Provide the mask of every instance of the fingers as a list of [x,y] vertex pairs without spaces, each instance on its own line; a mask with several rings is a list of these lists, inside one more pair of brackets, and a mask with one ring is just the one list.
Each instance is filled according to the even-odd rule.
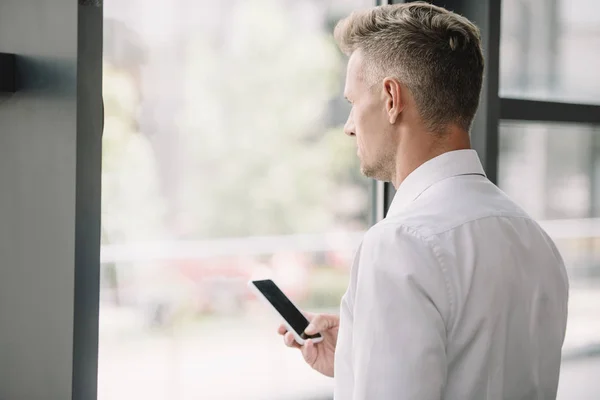
[[286,346],[293,348],[301,348],[301,347],[296,341],[293,334],[291,332],[287,332],[284,336],[284,342]]
[[305,311],[303,311],[304,316],[310,321],[312,321],[317,314],[315,314],[311,312]]
[[307,328],[305,330],[305,334],[312,335],[323,332],[336,327],[339,322],[339,317],[335,315],[323,314],[319,314],[314,316]]
[[283,324],[279,326],[278,330],[278,334],[281,335],[285,335],[287,333],[287,329],[285,325],[284,326]]

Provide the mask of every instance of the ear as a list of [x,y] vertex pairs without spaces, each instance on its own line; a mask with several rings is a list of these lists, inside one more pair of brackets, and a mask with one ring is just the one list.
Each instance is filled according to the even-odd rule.
[[396,121],[400,114],[404,110],[404,105],[402,97],[402,87],[400,83],[396,78],[390,77],[386,77],[383,81],[383,85],[386,110],[390,124],[395,124]]

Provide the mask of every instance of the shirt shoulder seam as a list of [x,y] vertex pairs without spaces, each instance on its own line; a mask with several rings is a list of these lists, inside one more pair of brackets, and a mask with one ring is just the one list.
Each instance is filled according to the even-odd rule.
[[393,225],[402,226],[415,232],[420,238],[427,239],[436,236],[442,235],[470,223],[491,218],[508,218],[521,219],[533,221],[531,217],[527,215],[522,215],[510,213],[494,213],[481,216],[476,216],[472,218],[462,221],[461,222],[450,226],[440,231],[434,231],[428,234],[423,234],[421,226],[417,225],[408,224],[400,219],[385,219],[379,223],[381,226],[386,225]]
[[521,215],[509,213],[496,213],[494,214],[490,214],[482,216],[474,217],[470,219],[463,221],[458,224],[452,226],[440,231],[433,232],[426,237],[432,236],[430,237],[442,235],[470,223],[487,219],[494,218],[522,219],[532,221],[531,217],[525,215]]

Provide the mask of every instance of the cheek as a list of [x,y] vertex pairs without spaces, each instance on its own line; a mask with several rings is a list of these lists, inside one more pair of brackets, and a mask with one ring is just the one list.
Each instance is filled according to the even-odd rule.
[[368,128],[365,127],[365,122],[363,116],[360,112],[354,112],[354,122],[357,146],[360,152],[363,153],[365,145],[364,146],[365,138],[368,134]]
[[364,109],[356,111],[354,121],[356,129],[357,141],[363,147],[368,146],[372,147],[376,145],[376,142],[381,135],[377,133],[382,132],[383,127],[381,126],[381,122],[378,113],[372,109]]
[[354,115],[354,120],[356,131],[357,138],[361,141],[370,134],[371,129],[371,125],[369,120],[369,116],[364,110],[358,109]]

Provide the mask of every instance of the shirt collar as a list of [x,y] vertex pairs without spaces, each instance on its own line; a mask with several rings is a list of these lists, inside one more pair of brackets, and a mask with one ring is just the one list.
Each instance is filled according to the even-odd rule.
[[400,185],[395,195],[387,215],[396,214],[421,195],[428,188],[438,182],[455,176],[471,174],[486,176],[479,158],[475,150],[468,149],[446,152],[426,162],[410,173]]

